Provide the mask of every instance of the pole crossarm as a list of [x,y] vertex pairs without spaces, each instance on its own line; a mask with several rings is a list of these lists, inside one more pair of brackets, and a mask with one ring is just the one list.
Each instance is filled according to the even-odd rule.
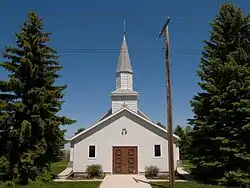
[[163,27],[159,34],[158,38],[159,36],[159,38],[162,37],[163,33],[165,35],[166,28],[167,28],[170,21],[170,17],[169,16]]

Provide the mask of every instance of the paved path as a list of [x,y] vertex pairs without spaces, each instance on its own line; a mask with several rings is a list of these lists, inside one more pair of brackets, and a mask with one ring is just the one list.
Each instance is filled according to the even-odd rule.
[[141,182],[136,182],[133,178],[144,181],[147,181],[146,177],[142,175],[106,175],[106,176],[100,186],[100,188],[151,188],[151,186],[149,184]]
[[61,179],[65,179],[70,176],[73,172],[73,169],[68,167],[56,176],[58,177],[56,178]]
[[177,173],[182,176],[185,180],[191,180],[189,181],[194,180],[194,178],[191,174],[186,171],[181,167],[178,167],[177,169]]

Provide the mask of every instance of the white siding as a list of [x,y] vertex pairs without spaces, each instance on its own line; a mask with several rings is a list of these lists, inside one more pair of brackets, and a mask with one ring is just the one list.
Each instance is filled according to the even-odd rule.
[[74,148],[70,148],[70,161],[73,161],[73,158]]
[[123,107],[124,104],[124,102],[127,107],[128,108],[135,112],[137,112],[138,108],[137,100],[120,100],[118,101],[112,101],[112,113],[113,113],[119,110]]
[[70,161],[73,161],[74,150],[74,146],[71,142],[70,147]]
[[[81,141],[75,143],[74,148],[74,155],[73,172],[85,172],[87,165],[96,164],[101,164],[104,172],[112,172],[112,146],[138,146],[138,172],[145,172],[145,166],[153,165],[158,167],[160,170],[160,172],[165,172],[169,169],[168,165],[167,144],[167,140],[145,128],[145,122],[143,122],[142,126],[124,116],[112,122],[108,125]],[[88,159],[88,145],[96,145],[96,159]],[[162,149],[162,157],[156,158],[154,157],[154,153],[153,146],[156,144],[160,144]],[[123,128],[127,128],[127,135],[121,135],[121,131]]]
[[175,155],[176,159],[174,160],[178,160],[176,161],[180,160],[179,151],[179,147],[174,146],[177,148],[173,151],[175,151]]
[[120,79],[119,77],[120,81],[120,87],[117,88],[128,90],[133,90],[133,81],[132,74],[130,73],[120,73]]
[[118,75],[120,75],[119,73],[116,77],[116,89],[119,89],[121,86],[121,77]]

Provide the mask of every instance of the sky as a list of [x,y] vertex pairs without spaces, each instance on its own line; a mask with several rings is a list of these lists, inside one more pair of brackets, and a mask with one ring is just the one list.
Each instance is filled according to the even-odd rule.
[[[64,100],[65,102],[60,113],[78,121],[74,124],[63,128],[67,129],[66,138],[71,137],[78,128],[92,126],[111,106],[110,94],[115,88],[115,76],[116,66],[123,37],[123,24],[126,19],[127,43],[134,73],[134,89],[140,93],[139,102],[139,108],[154,121],[166,124],[166,104],[165,67],[163,47],[164,43],[162,38],[158,39],[158,34],[169,15],[171,19],[169,28],[171,55],[170,54],[171,66],[172,98],[173,114],[173,125],[187,126],[187,120],[193,116],[192,110],[189,103],[195,94],[200,91],[198,84],[199,79],[196,73],[204,40],[208,38],[210,29],[209,23],[217,14],[221,4],[227,2],[233,3],[242,8],[245,14],[250,11],[250,0],[191,0],[187,1],[181,0],[159,0],[155,1],[149,0],[83,0],[52,0],[35,1],[31,0],[16,1],[1,0],[0,11],[0,21],[1,25],[0,36],[0,50],[3,51],[5,46],[15,45],[15,32],[19,32],[22,25],[29,11],[34,11],[44,20],[44,31],[52,32],[50,46],[58,50],[61,64],[64,68],[60,71],[61,77],[57,84],[67,84]],[[0,79],[7,79],[7,74],[4,69],[0,69]]]

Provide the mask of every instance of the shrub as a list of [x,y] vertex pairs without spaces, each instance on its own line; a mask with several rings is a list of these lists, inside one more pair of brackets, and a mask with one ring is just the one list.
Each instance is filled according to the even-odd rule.
[[0,159],[0,181],[2,180],[6,180],[4,179],[8,176],[8,172],[10,164],[8,160],[5,156],[1,156]]
[[53,177],[53,174],[49,171],[45,169],[44,170],[44,171],[39,174],[38,175],[35,180],[36,183],[47,182],[51,181]]
[[92,178],[96,177],[100,177],[102,174],[102,166],[97,164],[93,164],[95,165],[91,165],[87,166],[86,172],[87,172],[88,177]]
[[154,166],[148,166],[150,167],[145,167],[145,176],[148,177],[156,177],[158,175],[159,169],[158,167]]
[[0,182],[0,188],[14,188],[15,187],[15,183],[12,181],[7,181],[5,182]]

